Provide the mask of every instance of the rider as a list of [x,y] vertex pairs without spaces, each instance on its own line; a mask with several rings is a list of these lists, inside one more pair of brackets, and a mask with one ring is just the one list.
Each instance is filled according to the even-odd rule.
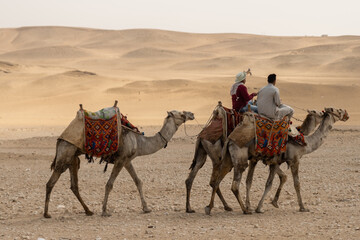
[[232,108],[237,111],[239,112],[243,112],[247,111],[248,105],[250,105],[252,111],[257,113],[257,106],[253,105],[252,98],[258,94],[256,93],[248,94],[247,87],[245,86],[246,80],[246,74],[248,74],[244,71],[239,73],[236,76],[235,82],[231,88],[230,93],[230,94],[232,98]]
[[279,90],[276,86],[275,88],[276,80],[276,74],[270,74],[268,77],[268,85],[262,88],[258,93],[257,99],[258,113],[267,117],[271,119],[278,120],[282,119],[283,117],[287,115],[291,118],[294,112],[294,111],[291,107],[281,103]]

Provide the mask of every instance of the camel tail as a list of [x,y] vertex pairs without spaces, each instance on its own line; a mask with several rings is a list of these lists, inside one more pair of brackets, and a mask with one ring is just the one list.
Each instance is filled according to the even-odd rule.
[[59,140],[58,138],[56,145],[56,153],[53,161],[50,167],[51,170],[54,170],[55,168],[57,155]]
[[193,161],[189,169],[190,170],[192,170],[195,166],[197,162],[197,158],[199,153],[199,149],[201,146],[201,140],[199,137],[196,142],[195,149],[195,151]]

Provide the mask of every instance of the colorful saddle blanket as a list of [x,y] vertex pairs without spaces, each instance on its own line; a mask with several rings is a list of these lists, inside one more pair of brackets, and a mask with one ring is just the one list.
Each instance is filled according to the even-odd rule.
[[289,141],[296,143],[302,146],[306,146],[307,145],[305,141],[304,134],[300,131],[300,127],[295,128],[297,129],[299,134],[295,136],[293,136],[289,135]]
[[109,156],[113,154],[118,151],[119,145],[119,129],[118,129],[120,114],[118,107],[112,107],[110,108],[106,108],[94,113],[88,111],[84,111],[85,119],[85,153],[91,157],[104,157]]
[[[212,120],[208,126],[203,129],[200,133],[198,137],[209,141],[213,143],[213,144],[222,137],[225,133],[226,132],[227,138],[230,134],[235,128],[242,120],[242,114],[237,112],[234,110],[228,108],[222,107],[225,113],[225,117],[224,115],[225,120],[223,122],[223,118],[222,118],[218,116],[212,119]],[[226,130],[225,132],[224,129],[226,125]]]
[[286,146],[288,138],[288,134],[289,124],[288,118],[286,117],[279,121],[273,121],[269,119],[262,117],[258,115],[255,115],[256,129],[256,153],[261,156],[267,158],[275,156],[280,154],[286,151]]

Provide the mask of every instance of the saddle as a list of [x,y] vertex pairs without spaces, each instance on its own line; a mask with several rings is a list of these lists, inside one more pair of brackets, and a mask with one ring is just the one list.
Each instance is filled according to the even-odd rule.
[[109,108],[105,108],[97,112],[91,112],[84,110],[85,136],[85,149],[86,155],[90,156],[90,158],[94,157],[106,157],[111,155],[117,152],[119,147],[119,139],[121,131],[119,131],[120,119],[120,113],[118,107],[111,107]]
[[239,113],[232,109],[222,106],[220,101],[218,105],[213,112],[212,117],[209,124],[199,133],[198,138],[204,139],[209,141],[213,144],[221,138],[224,143],[226,139],[236,127],[243,119],[243,114]]
[[278,156],[286,151],[286,146],[288,139],[290,120],[286,115],[283,119],[276,121],[266,118],[257,114],[254,114],[255,119],[256,133],[255,140],[256,144],[255,151],[258,155],[264,158],[270,158],[276,156]]
[[114,107],[106,108],[96,112],[91,112],[83,109],[81,104],[80,109],[77,113],[75,118],[63,132],[59,138],[72,144],[78,148],[90,158],[91,160],[93,156],[98,157],[102,157],[111,155],[117,151],[119,147],[119,141],[121,133],[120,128],[120,111],[114,104]]

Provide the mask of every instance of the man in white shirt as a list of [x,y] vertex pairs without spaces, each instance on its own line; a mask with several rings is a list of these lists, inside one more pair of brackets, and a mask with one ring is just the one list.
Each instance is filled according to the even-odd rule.
[[276,80],[276,75],[271,73],[268,77],[268,85],[264,87],[258,92],[257,99],[258,113],[267,117],[274,120],[279,120],[283,118],[283,117],[287,115],[291,118],[294,112],[294,110],[290,107],[286,105],[281,103],[280,97],[279,90],[276,86],[275,88]]

